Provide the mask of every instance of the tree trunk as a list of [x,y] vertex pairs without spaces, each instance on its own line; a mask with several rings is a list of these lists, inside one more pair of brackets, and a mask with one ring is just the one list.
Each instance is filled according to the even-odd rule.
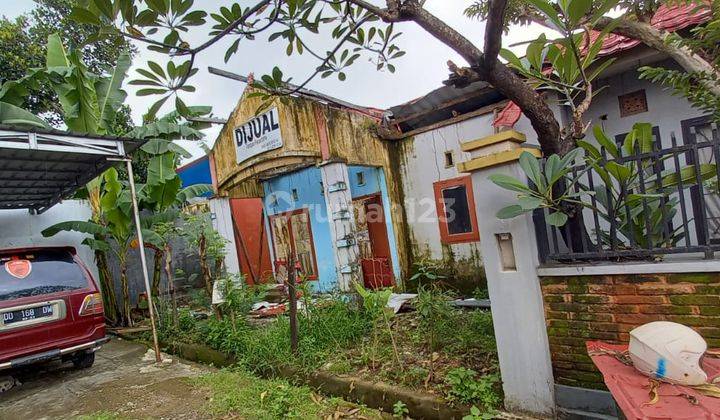
[[164,266],[170,295],[171,299],[172,310],[173,324],[175,328],[178,328],[179,326],[176,295],[174,283],[174,276],[172,270],[172,249],[168,242],[166,243],[164,249],[165,262],[165,266]]
[[298,337],[297,314],[296,273],[295,266],[295,257],[291,251],[287,263],[287,277],[289,301],[290,331],[290,338],[292,354],[297,354],[298,348]]
[[[120,263],[120,275],[122,291],[123,299],[123,314],[124,324],[129,327],[133,327],[133,322],[131,312],[130,300],[129,293],[129,288],[127,274],[127,265],[125,260],[121,258]],[[149,301],[148,304],[152,304]]]
[[199,263],[201,268],[201,272],[206,291],[208,296],[212,298],[213,289],[213,285],[211,272],[207,260],[206,239],[204,235],[201,235],[198,241],[198,247]]
[[95,257],[97,265],[101,291],[103,301],[105,317],[111,325],[115,326],[121,321],[121,317],[119,313],[116,298],[113,278],[108,266],[107,257],[105,253],[101,251],[95,251]]
[[159,249],[155,249],[154,256],[153,276],[152,281],[152,294],[155,298],[160,296],[159,292],[161,279],[163,260],[163,251]]

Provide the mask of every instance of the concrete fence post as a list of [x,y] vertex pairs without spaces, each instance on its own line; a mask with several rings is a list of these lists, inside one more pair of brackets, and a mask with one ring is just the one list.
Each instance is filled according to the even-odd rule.
[[523,134],[513,131],[507,131],[464,144],[463,149],[471,152],[472,160],[458,164],[460,170],[471,173],[484,266],[486,272],[505,399],[505,405],[507,409],[549,416],[555,415],[554,382],[540,285],[537,273],[538,259],[536,242],[531,214],[503,220],[497,218],[496,213],[505,206],[516,203],[516,193],[498,187],[487,178],[490,174],[500,173],[520,179],[526,179],[517,161],[522,151],[528,151],[539,157],[539,150],[520,146],[526,140]]

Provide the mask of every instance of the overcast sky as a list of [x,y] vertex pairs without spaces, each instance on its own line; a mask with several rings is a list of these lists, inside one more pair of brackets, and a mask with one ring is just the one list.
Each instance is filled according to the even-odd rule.
[[[408,53],[394,62],[397,70],[394,74],[375,70],[374,64],[359,60],[347,72],[346,82],[339,82],[336,77],[313,80],[307,87],[359,105],[385,108],[402,103],[422,95],[439,86],[448,76],[447,61],[452,60],[459,64],[465,63],[457,54],[412,23],[396,24],[396,30],[403,33],[397,44]],[[190,81],[197,89],[196,93],[182,96],[186,103],[194,105],[211,105],[216,116],[226,118],[235,106],[244,88],[244,83],[209,74],[207,68],[211,66],[246,75],[252,72],[256,75],[268,74],[276,64],[298,83],[306,78],[319,63],[307,54],[286,57],[284,43],[278,40],[269,44],[263,36],[253,41],[241,41],[239,51],[225,64],[223,58],[226,50],[233,40],[229,38],[218,43],[201,53],[196,59],[196,66],[201,71]],[[484,23],[466,18],[462,12],[472,0],[427,0],[425,7],[481,47],[483,38]],[[128,102],[133,111],[133,120],[138,123],[149,105],[152,97],[136,97],[134,86],[125,86],[129,94]],[[34,8],[31,0],[3,0],[0,12],[11,18]],[[504,40],[505,46],[537,36],[543,30],[533,27],[512,28]],[[147,59],[162,61],[162,57],[146,50],[143,45],[139,45],[140,53],[135,57],[128,81],[136,77],[136,68],[145,66]],[[195,0],[195,6],[213,12],[234,2],[225,0]],[[309,44],[317,47],[322,52],[332,47],[332,41],[328,35],[305,39]],[[197,45],[207,38],[207,27],[192,33],[188,39],[191,45]],[[191,142],[182,142],[183,146],[192,152],[194,158],[203,154],[202,149]],[[219,126],[205,131],[207,143],[212,146],[219,131]],[[240,4],[246,5],[255,4],[253,0],[239,0]]]

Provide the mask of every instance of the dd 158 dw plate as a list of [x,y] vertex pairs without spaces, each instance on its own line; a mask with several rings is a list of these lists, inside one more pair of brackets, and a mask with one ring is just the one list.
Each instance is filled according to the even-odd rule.
[[7,312],[2,313],[3,325],[10,325],[17,322],[27,321],[47,317],[52,317],[54,313],[54,305],[50,304]]
[[58,320],[65,318],[65,303],[62,299],[61,300],[48,301],[7,308],[0,310],[0,331]]

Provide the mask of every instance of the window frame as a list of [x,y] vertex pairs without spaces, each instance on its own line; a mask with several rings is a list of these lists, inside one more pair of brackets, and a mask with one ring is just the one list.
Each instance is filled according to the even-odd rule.
[[268,220],[270,228],[270,234],[272,245],[273,254],[276,261],[279,261],[277,254],[276,243],[273,227],[273,223],[276,218],[284,217],[287,221],[289,240],[290,238],[290,250],[297,260],[297,255],[295,238],[293,233],[292,224],[292,216],[299,214],[303,214],[307,217],[309,234],[310,245],[312,253],[312,261],[314,270],[314,274],[305,278],[308,280],[318,280],[319,276],[319,269],[317,261],[316,252],[314,241],[314,237],[312,229],[312,221],[310,217],[308,208],[303,207],[298,209],[283,212],[268,216]]
[[[472,242],[476,242],[480,240],[474,196],[471,175],[466,175],[458,177],[439,181],[433,183],[437,216],[440,234],[441,243],[446,244],[452,244]],[[445,214],[445,204],[443,199],[442,190],[457,186],[464,186],[465,188],[471,227],[471,231],[457,234],[450,234]]]

